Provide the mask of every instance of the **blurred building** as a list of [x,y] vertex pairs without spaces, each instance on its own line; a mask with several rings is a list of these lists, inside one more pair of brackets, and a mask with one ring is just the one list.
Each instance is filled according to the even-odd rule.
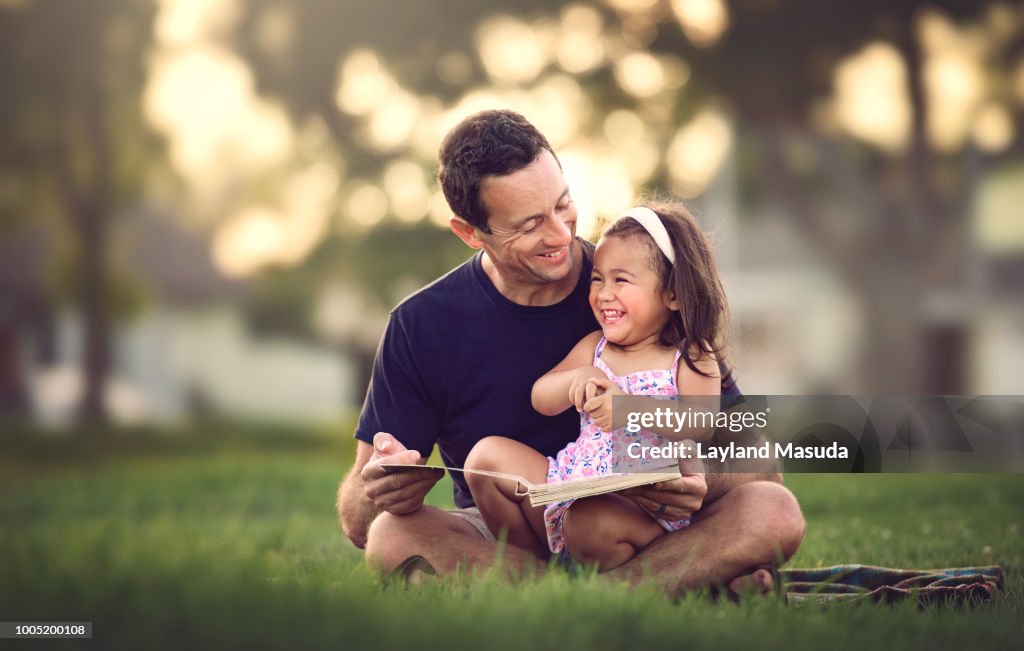
[[1024,209],[1024,165],[1016,163],[997,171],[984,180],[975,202],[975,216],[971,236],[976,244],[975,254],[970,262],[969,286],[960,309],[954,311],[971,322],[973,335],[970,340],[968,372],[971,379],[971,391],[980,394],[1024,394],[1024,375],[1020,370],[1024,365]]
[[[282,420],[314,420],[338,418],[355,397],[353,364],[330,346],[278,337],[255,337],[249,332],[242,308],[247,285],[221,275],[211,260],[205,240],[180,228],[171,218],[144,207],[126,221],[124,266],[148,292],[142,308],[113,325],[112,368],[105,395],[112,418],[119,422],[168,422],[199,414]],[[42,422],[60,424],[71,420],[82,392],[81,353],[82,328],[80,318],[74,309],[52,310],[43,275],[55,248],[52,235],[36,227],[0,241],[0,270],[4,289],[3,336],[10,339],[0,358],[5,365],[4,411],[29,411]]]
[[[751,394],[878,393],[863,373],[867,333],[865,308],[843,281],[835,266],[782,207],[762,202],[739,220],[735,185],[728,168],[702,199],[704,227],[715,234],[719,265],[729,298],[733,326],[729,352],[742,390]],[[1012,164],[982,178],[964,230],[967,240],[955,248],[960,258],[948,260],[946,280],[934,284],[920,296],[904,296],[907,305],[921,306],[921,359],[917,393],[1024,395],[1024,311],[1024,223],[1019,207],[1024,205],[1024,165]],[[909,364],[908,357],[893,356],[891,364]],[[872,251],[864,251],[864,265],[874,264]],[[843,219],[843,215],[821,215],[822,219]],[[891,320],[904,318],[901,313],[893,312]],[[910,268],[921,262],[909,260]]]

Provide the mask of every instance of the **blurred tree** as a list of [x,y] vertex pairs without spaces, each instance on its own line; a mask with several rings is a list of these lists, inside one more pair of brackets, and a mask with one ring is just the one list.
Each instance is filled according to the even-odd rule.
[[[264,48],[260,26],[267,14],[284,5],[274,0],[252,1],[237,31],[239,49],[252,61],[262,90],[283,98],[295,116],[318,115],[329,125],[354,170],[374,174],[394,155],[361,142],[358,120],[338,110],[334,95],[340,60],[359,47],[379,52],[404,88],[449,104],[475,87],[492,83],[480,62],[474,31],[484,19],[505,12],[526,19],[548,18],[551,25],[565,6],[587,4],[597,9],[623,51],[640,50],[682,57],[690,76],[671,108],[674,125],[685,122],[700,102],[710,100],[727,109],[750,153],[742,184],[755,186],[760,200],[780,201],[863,304],[867,329],[863,382],[875,392],[962,392],[962,372],[931,373],[929,359],[956,354],[958,337],[928,323],[922,304],[935,290],[962,282],[970,245],[967,233],[970,200],[983,166],[1020,153],[1024,139],[1019,109],[1012,143],[997,154],[983,152],[968,140],[953,149],[939,150],[928,141],[929,106],[919,19],[926,10],[938,11],[954,21],[999,22],[999,14],[1017,21],[985,64],[994,79],[1009,78],[1021,52],[1021,16],[1000,3],[965,0],[872,0],[856,3],[826,3],[814,1],[737,0],[725,3],[728,26],[717,38],[702,39],[676,22],[672,11],[687,4],[714,5],[681,1],[530,2],[508,3],[460,0],[413,3],[385,0],[369,4],[313,0],[288,5],[295,36],[284,51]],[[909,101],[909,127],[905,142],[895,148],[879,148],[822,125],[820,105],[833,91],[839,63],[875,41],[894,47],[905,70],[905,94]],[[643,101],[624,93],[609,61],[576,78],[587,91],[598,117],[623,106],[645,116]],[[439,60],[452,51],[466,54],[467,65],[458,81],[439,75]],[[849,218],[836,218],[835,206],[849,206]],[[597,120],[584,128],[595,134],[601,127]],[[639,23],[650,37],[635,37]]]
[[[462,242],[432,225],[422,222],[414,225],[384,224],[358,236],[332,237],[321,244],[304,264],[291,268],[269,268],[252,277],[254,289],[245,306],[247,321],[256,335],[279,335],[332,344],[354,363],[357,374],[355,385],[361,389],[368,383],[384,317],[396,303],[466,259],[472,253]],[[325,310],[321,302],[339,287],[346,292],[340,315],[335,310]]]
[[[472,85],[487,81],[484,70],[474,62],[463,84],[443,84],[438,82],[436,67],[439,59],[447,52],[474,52],[474,29],[485,19],[499,12],[542,15],[557,12],[559,4],[535,0],[519,0],[513,8],[495,0],[428,0],[412,3],[401,0],[383,0],[372,3],[356,3],[319,0],[283,4],[277,0],[254,0],[246,4],[245,13],[235,30],[238,48],[252,63],[261,89],[283,100],[298,120],[313,115],[323,120],[344,152],[352,167],[363,172],[377,171],[394,156],[366,146],[359,136],[356,120],[339,111],[335,98],[340,61],[355,49],[365,47],[385,54],[388,63],[393,65],[398,77],[412,91],[451,102]],[[286,51],[267,47],[261,24],[274,10],[286,8],[293,35]]]
[[1,208],[4,223],[52,220],[69,253],[65,279],[83,318],[83,347],[84,391],[80,408],[82,419],[105,421],[104,388],[110,366],[111,314],[113,305],[111,219],[137,192],[155,140],[148,136],[141,119],[139,98],[144,78],[143,64],[151,29],[153,9],[150,4],[121,0],[95,0],[91,2],[64,2],[60,0],[39,0],[21,3],[4,3],[0,8],[0,82],[5,101],[0,102],[0,177],[13,191]]

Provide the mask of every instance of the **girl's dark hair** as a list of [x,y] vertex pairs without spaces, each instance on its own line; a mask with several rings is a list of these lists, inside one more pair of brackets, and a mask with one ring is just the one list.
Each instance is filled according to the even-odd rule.
[[680,202],[646,202],[642,204],[656,213],[668,232],[675,254],[675,264],[670,263],[643,226],[633,219],[623,219],[615,222],[604,231],[602,237],[636,238],[646,247],[652,267],[660,278],[662,291],[675,296],[680,309],[668,321],[661,334],[661,340],[664,345],[679,349],[688,368],[704,377],[713,377],[696,368],[696,362],[708,355],[718,359],[724,391],[733,385],[732,373],[725,362],[726,335],[728,320],[728,306],[724,289],[718,274],[709,240],[694,217]]

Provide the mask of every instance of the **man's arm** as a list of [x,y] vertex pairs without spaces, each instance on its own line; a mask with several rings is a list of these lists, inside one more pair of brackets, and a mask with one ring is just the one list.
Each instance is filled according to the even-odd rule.
[[719,472],[690,472],[677,479],[660,482],[650,486],[644,486],[628,489],[621,492],[653,514],[671,520],[679,520],[687,518],[717,501],[735,488],[746,483],[756,481],[770,481],[782,485],[782,475],[777,472],[749,473]]
[[416,450],[409,450],[390,434],[380,432],[375,435],[373,446],[361,440],[357,442],[356,458],[352,468],[339,487],[337,502],[339,521],[345,533],[357,547],[364,549],[370,524],[383,510],[395,515],[407,515],[420,509],[428,492],[444,474],[443,470],[427,468],[388,474],[381,464],[422,464],[427,461]]
[[[753,481],[770,481],[781,485],[783,481],[780,464],[775,460],[735,459],[730,461],[704,460],[707,475],[708,493],[705,500],[710,504],[737,486]],[[726,445],[733,441],[737,446],[760,446],[767,441],[762,431],[756,428],[749,428],[739,432],[720,430],[715,437],[715,445]]]
[[784,476],[779,472],[746,473],[726,472],[714,472],[705,475],[708,489],[705,499],[705,504],[712,503],[733,489],[743,484],[754,481],[768,481],[782,485]]
[[[752,481],[768,481],[782,485],[783,481],[780,467],[776,461],[735,460],[729,463],[713,460],[688,459],[680,461],[681,478],[648,486],[630,489],[624,492],[642,507],[653,513],[662,513],[667,519],[683,519],[712,504],[737,487]],[[749,430],[740,435],[733,435],[737,445],[755,445],[766,440],[759,430]],[[689,444],[692,450],[692,440]]]
[[339,486],[336,505],[340,524],[345,534],[355,546],[361,549],[365,547],[369,527],[372,521],[381,511],[366,495],[364,483],[361,477],[361,472],[374,453],[373,447],[360,439],[357,443],[356,458],[351,468]]
[[[680,469],[683,474],[681,479],[657,484],[653,487],[634,488],[631,496],[643,507],[655,513],[659,511],[685,517],[713,503],[738,486],[752,481],[769,481],[782,484],[782,477],[778,463],[773,461],[767,463],[738,460],[729,463],[713,460],[680,460]],[[694,372],[681,359],[677,369],[677,384],[683,404],[693,401],[714,412],[720,410],[722,367],[713,355],[704,355],[695,364],[701,373]],[[747,429],[741,432],[719,431],[706,427],[699,434],[698,441],[724,444],[731,441],[739,445],[754,445],[764,443],[766,439],[759,429]],[[689,439],[688,447],[694,450],[694,437],[686,436],[693,433],[692,429],[677,433],[657,432],[672,440]],[[717,440],[722,432],[730,441]],[[690,353],[702,354],[698,349]]]

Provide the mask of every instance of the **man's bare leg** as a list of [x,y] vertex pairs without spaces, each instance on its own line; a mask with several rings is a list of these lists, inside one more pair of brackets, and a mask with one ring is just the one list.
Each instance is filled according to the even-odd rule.
[[[692,525],[681,531],[661,536],[631,561],[606,573],[608,577],[638,584],[651,579],[672,594],[728,583],[731,589],[741,593],[746,586],[765,592],[771,588],[771,575],[761,567],[779,564],[795,553],[803,536],[804,522],[795,499],[787,489],[773,482],[759,481],[738,486],[697,514]],[[424,507],[415,513],[403,517],[382,513],[371,526],[366,549],[367,563],[385,575],[413,554],[423,556],[442,574],[453,574],[460,566],[472,569],[484,569],[493,566],[498,545],[483,538],[471,524],[452,514],[432,507]],[[530,552],[513,546],[505,546],[503,568],[512,579],[541,573],[546,566]]]
[[804,533],[804,521],[797,503],[791,492],[780,484],[767,481],[754,481],[737,486],[695,515],[692,524],[685,529],[660,537],[628,563],[608,572],[606,576],[637,584],[651,580],[672,594],[724,584],[739,592],[746,587],[767,591],[771,586],[771,574],[763,567],[778,565],[796,553]]
[[[380,514],[370,526],[365,551],[368,564],[382,575],[386,575],[411,556],[418,555],[424,557],[441,575],[453,575],[459,568],[484,570],[493,566],[499,549],[495,542],[484,539],[474,526],[452,513],[432,507],[425,506],[410,515],[397,516],[387,513]],[[541,572],[546,566],[529,551],[507,544],[503,552],[502,569],[509,578],[520,578]]]

